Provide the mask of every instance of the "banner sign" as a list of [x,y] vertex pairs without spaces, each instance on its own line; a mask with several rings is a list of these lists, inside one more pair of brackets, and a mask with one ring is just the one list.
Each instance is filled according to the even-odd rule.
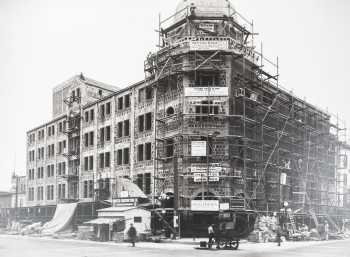
[[219,201],[217,200],[191,200],[191,210],[194,211],[219,211]]
[[207,154],[207,141],[192,141],[191,144],[191,156],[206,156]]
[[229,93],[228,92],[228,87],[186,87],[184,92],[186,97],[206,97],[210,96],[223,97],[228,97]]
[[215,25],[212,23],[200,23],[199,26],[199,28],[210,32],[215,32]]
[[208,51],[223,50],[227,50],[229,49],[229,45],[228,40],[190,40],[189,42],[190,50],[193,51]]

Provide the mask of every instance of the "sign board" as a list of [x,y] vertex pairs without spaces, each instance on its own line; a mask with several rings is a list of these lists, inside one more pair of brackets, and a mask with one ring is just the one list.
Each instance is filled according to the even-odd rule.
[[[208,177],[206,173],[195,173],[193,174],[194,182],[198,183],[199,182],[207,182]],[[209,182],[216,182],[220,181],[220,178],[219,173],[209,173]]]
[[211,23],[200,23],[199,26],[199,28],[210,32],[215,32],[215,24]]
[[194,156],[206,156],[207,154],[207,141],[192,141],[191,144],[191,155]]
[[229,203],[220,203],[220,207],[219,205],[220,209],[221,210],[229,210],[230,208],[230,207]]
[[129,197],[129,195],[128,191],[122,191],[121,190],[120,195],[121,198],[125,198]]
[[205,97],[209,96],[224,97],[228,97],[228,87],[186,87],[184,92],[186,97]]
[[191,210],[194,211],[219,211],[219,201],[217,200],[191,200]]
[[195,40],[190,40],[189,42],[189,46],[191,51],[207,51],[224,50],[228,50],[229,48],[229,44],[227,40],[199,40],[193,41]]

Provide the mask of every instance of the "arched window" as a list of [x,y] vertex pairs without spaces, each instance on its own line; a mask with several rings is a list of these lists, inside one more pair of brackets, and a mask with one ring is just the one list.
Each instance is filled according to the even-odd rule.
[[166,110],[167,117],[168,116],[173,115],[175,112],[173,107],[168,107]]

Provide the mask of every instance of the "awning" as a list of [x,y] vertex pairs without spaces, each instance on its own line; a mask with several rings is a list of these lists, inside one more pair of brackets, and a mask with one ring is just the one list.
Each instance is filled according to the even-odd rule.
[[83,223],[85,224],[111,224],[121,219],[115,218],[103,218],[102,217],[89,221]]

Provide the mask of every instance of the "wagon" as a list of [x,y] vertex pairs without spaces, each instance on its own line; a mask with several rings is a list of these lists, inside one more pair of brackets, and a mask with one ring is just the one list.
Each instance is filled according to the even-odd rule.
[[[235,250],[238,249],[239,243],[240,240],[248,237],[248,236],[254,229],[255,222],[257,217],[257,213],[253,211],[241,210],[237,211],[229,210],[231,211],[220,212],[216,218],[216,221],[214,225],[215,239],[216,248],[218,249],[222,248]],[[208,243],[208,247],[211,248],[212,244]]]

